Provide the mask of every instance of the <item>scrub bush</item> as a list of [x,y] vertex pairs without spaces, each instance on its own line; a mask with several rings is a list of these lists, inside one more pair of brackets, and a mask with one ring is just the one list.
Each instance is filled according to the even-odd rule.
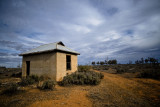
[[122,68],[118,67],[116,69],[118,74],[119,73],[124,73],[128,71],[126,68]]
[[101,73],[99,73],[100,80],[101,79],[105,78],[103,77],[105,76]]
[[90,71],[91,67],[92,66],[84,65],[85,66],[80,65],[79,67],[78,65],[78,72],[85,72]]
[[40,81],[40,77],[36,75],[32,75],[29,77],[35,81],[35,82],[39,82]]
[[50,80],[51,78],[49,76],[45,75],[41,75],[39,78],[40,81]]
[[32,85],[30,84],[39,83],[40,81],[49,80],[50,80],[50,78],[46,76],[43,76],[43,75],[39,77],[40,76],[34,75],[32,75],[25,78],[22,78],[21,82],[19,84],[23,86]]
[[25,86],[33,84],[36,82],[33,78],[29,77],[25,78],[22,78],[21,82],[19,83],[21,86]]
[[14,73],[10,76],[15,77],[21,77],[22,76],[22,72],[17,72],[19,73]]
[[24,92],[24,90],[19,90],[18,88],[18,84],[14,83],[13,83],[11,84],[10,85],[7,89],[6,88],[3,92],[3,94],[10,95],[17,94],[21,92]]
[[101,81],[101,79],[105,76],[101,73],[100,73],[92,71],[88,71],[84,72],[75,72],[69,75],[65,76],[61,82],[60,81],[60,85],[64,86],[69,85],[75,84],[76,85],[98,85]]
[[3,92],[6,94],[12,94],[18,91],[18,85],[13,83],[14,84],[12,84]]
[[160,71],[156,69],[152,70],[145,70],[141,72],[136,76],[139,78],[147,78],[160,79]]
[[42,74],[39,78],[39,81],[43,81],[45,78]]
[[47,80],[43,82],[41,89],[43,90],[48,89],[53,90],[55,88],[56,82],[52,80]]

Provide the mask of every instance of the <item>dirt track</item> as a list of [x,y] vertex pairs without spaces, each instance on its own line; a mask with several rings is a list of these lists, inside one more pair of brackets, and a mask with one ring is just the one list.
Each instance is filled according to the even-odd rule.
[[124,107],[132,106],[137,107],[148,106],[146,107],[153,106],[159,106],[160,104],[160,97],[159,99],[160,93],[160,81],[158,81],[150,79],[141,79],[131,78],[133,79],[124,78],[115,74],[104,73],[104,78],[100,85],[96,87],[91,89],[89,92],[93,99],[92,100],[94,105],[99,106],[126,106]]
[[[146,106],[144,107],[156,106],[160,106],[160,81],[149,79],[134,79],[136,78],[130,79],[124,78],[115,74],[104,73],[104,78],[99,86],[83,86],[63,87],[57,87],[57,91],[59,93],[63,92],[65,94],[60,94],[56,96],[58,98],[56,99],[52,99],[40,101],[36,101],[28,107],[38,107],[36,106],[43,107],[70,107],[89,107],[94,106],[98,107],[107,106],[121,106],[128,107],[130,106],[135,107],[139,107]],[[56,93],[56,91],[53,91],[53,93]]]

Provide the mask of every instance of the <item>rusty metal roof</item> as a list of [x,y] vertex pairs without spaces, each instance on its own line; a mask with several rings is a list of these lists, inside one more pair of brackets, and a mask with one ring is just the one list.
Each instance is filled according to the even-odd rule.
[[60,42],[45,44],[31,50],[20,54],[20,56],[31,54],[35,54],[40,53],[51,51],[58,51],[67,52],[79,55],[81,54],[77,52],[72,50],[73,49],[71,49],[67,47],[60,41]]

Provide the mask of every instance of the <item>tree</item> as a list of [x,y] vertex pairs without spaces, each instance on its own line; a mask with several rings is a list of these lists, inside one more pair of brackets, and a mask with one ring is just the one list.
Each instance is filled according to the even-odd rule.
[[97,65],[99,65],[100,64],[98,60]]
[[158,61],[154,58],[149,57],[148,60],[149,58],[150,63],[154,64]]
[[111,65],[112,63],[111,59],[110,61],[109,59],[108,64]]
[[108,61],[106,59],[105,62],[106,66],[108,63]]
[[141,60],[141,64],[144,64],[144,60],[142,56]]
[[115,58],[113,61],[112,59],[112,64],[117,64],[117,60]]
[[94,62],[93,60],[92,65],[95,65],[95,61]]
[[100,65],[104,65],[105,63],[102,61],[100,61]]
[[136,59],[135,64],[139,64],[139,61],[137,60]]
[[145,63],[148,63],[149,60],[147,59],[145,59]]

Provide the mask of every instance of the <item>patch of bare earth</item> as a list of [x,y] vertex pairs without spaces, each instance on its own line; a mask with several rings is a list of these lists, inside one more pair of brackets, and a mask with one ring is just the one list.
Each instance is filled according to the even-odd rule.
[[[83,87],[78,86],[76,87],[67,87],[68,90],[70,90],[70,92],[57,96],[57,99],[53,99],[41,101],[38,101],[34,103],[27,107],[38,107],[36,106],[43,107],[54,107],[52,106],[57,107],[91,107],[92,105],[91,101],[86,97],[87,92],[86,88],[87,90],[87,87],[83,88]],[[57,89],[61,88],[63,87],[57,87]],[[65,88],[64,86],[63,88]]]

